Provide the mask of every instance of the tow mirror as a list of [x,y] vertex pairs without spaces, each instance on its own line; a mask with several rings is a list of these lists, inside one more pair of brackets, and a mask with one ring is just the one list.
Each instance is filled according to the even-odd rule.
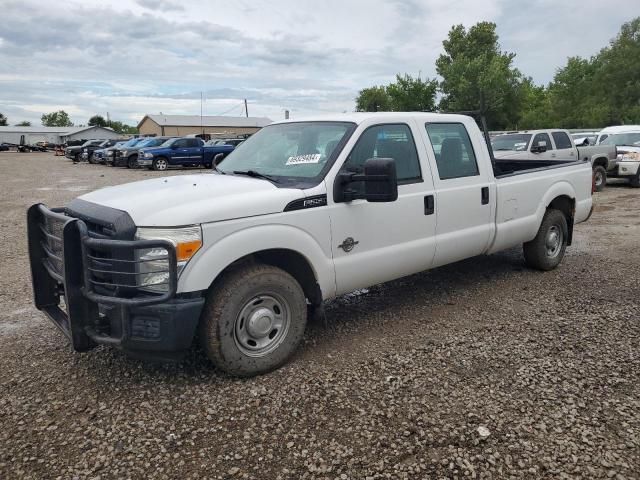
[[[338,177],[334,189],[334,200],[337,202],[346,202],[362,198],[370,202],[392,202],[397,200],[398,196],[396,167],[394,158],[371,158],[364,163],[364,174],[350,173],[341,173]],[[356,190],[350,188],[351,184],[357,182],[363,182],[364,186],[364,192]]]
[[533,153],[543,153],[547,151],[547,142],[545,141],[538,141],[537,145],[532,146],[531,151]]

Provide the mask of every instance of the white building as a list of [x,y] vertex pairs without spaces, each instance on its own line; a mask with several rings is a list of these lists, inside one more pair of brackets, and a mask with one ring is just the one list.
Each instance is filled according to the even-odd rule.
[[34,126],[0,126],[0,143],[21,144],[21,138],[24,137],[23,143],[30,145],[39,142],[46,142],[54,144],[62,144],[74,140],[106,139],[119,138],[122,136],[110,128],[94,126],[82,127],[56,127]]

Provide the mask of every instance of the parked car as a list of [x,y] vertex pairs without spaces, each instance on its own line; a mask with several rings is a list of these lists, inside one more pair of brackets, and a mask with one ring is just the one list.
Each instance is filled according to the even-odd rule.
[[107,163],[113,166],[126,166],[129,160],[129,156],[136,156],[131,158],[132,164],[137,157],[137,150],[136,146],[145,141],[150,137],[137,137],[131,139],[119,148],[115,149],[113,155],[107,159]]
[[236,147],[227,144],[219,145],[206,146],[200,138],[190,137],[183,138],[175,138],[164,143],[162,146],[153,148],[147,147],[140,149],[138,160],[138,165],[147,167],[154,170],[165,170],[172,166],[189,166],[193,167],[200,166],[211,168],[213,164],[214,157],[220,153],[224,157],[233,151]]
[[71,159],[75,162],[79,162],[81,160],[81,156],[84,148],[91,146],[97,146],[104,142],[104,139],[96,139],[92,140],[89,140],[80,145],[74,146],[70,146],[65,149],[65,156],[70,159]]
[[608,145],[582,146],[577,147],[571,139],[568,131],[556,129],[547,129],[543,130],[535,130],[497,136],[491,142],[496,158],[508,157],[515,160],[552,160],[560,158],[588,159],[592,163],[594,181],[597,191],[603,190],[606,185],[607,173],[615,170],[617,153],[615,147]]
[[92,164],[97,163],[94,157],[96,152],[115,145],[117,143],[122,141],[114,139],[109,139],[105,140],[98,144],[94,144],[83,147],[81,157],[82,161],[87,161]]
[[0,151],[9,151],[12,146],[11,144],[4,143],[0,143]]
[[93,159],[94,163],[106,164],[107,158],[111,155],[114,150],[124,145],[127,141],[121,140],[123,141],[119,141],[113,145],[102,149],[95,150],[93,155]]
[[161,137],[148,137],[132,146],[125,148],[118,149],[118,156],[114,158],[115,166],[125,166],[128,168],[135,168],[139,166],[140,150],[146,147],[156,147],[162,145],[169,140],[176,137],[165,136]]
[[631,185],[636,188],[640,187],[640,130],[611,134],[602,142],[602,146],[608,145],[616,148],[618,153],[616,167],[609,175],[610,177],[628,179]]
[[617,133],[621,133],[629,131],[636,131],[640,130],[640,125],[623,125],[619,126],[613,126],[607,127],[603,129],[599,132],[596,141],[597,146],[602,143],[607,139],[609,135]]
[[[308,309],[319,309],[325,299],[478,255],[492,253],[522,245],[527,266],[548,271],[558,266],[573,238],[573,226],[588,219],[592,210],[592,171],[589,162],[574,158],[539,161],[493,159],[473,118],[460,115],[425,113],[361,113],[274,123],[260,130],[219,164],[217,172],[150,179],[90,192],[70,202],[62,211],[36,203],[28,211],[28,235],[35,305],[66,333],[74,350],[85,351],[98,344],[113,345],[138,357],[177,358],[198,338],[210,359],[223,371],[244,377],[276,369],[290,358],[304,335]],[[65,309],[57,305],[63,294]]]

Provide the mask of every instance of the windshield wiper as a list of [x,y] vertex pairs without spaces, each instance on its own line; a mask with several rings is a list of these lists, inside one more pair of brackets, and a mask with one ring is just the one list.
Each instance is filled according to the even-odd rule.
[[267,180],[275,183],[279,183],[280,182],[276,179],[268,175],[263,174],[254,170],[245,170],[247,171],[234,170],[233,173],[237,175],[244,175],[255,178],[259,178]]

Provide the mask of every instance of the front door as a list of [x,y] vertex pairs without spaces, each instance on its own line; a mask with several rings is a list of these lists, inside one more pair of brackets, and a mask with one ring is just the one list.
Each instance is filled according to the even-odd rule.
[[[398,200],[387,203],[371,203],[361,199],[330,205],[329,211],[331,220],[332,248],[336,278],[337,294],[341,294],[427,269],[431,266],[435,251],[435,240],[436,216],[433,207],[434,191],[427,161],[418,152],[414,139],[416,135],[415,128],[405,123],[388,123],[369,126],[362,134],[344,161],[340,171],[362,173],[364,162],[370,158],[391,158],[395,159],[398,181]],[[362,193],[364,184],[353,183],[350,188]],[[328,189],[332,190],[333,186],[328,184]]]
[[189,141],[192,140],[187,138],[183,138],[175,141],[172,145],[172,164],[177,165],[188,165],[191,161],[191,150],[189,147]]

